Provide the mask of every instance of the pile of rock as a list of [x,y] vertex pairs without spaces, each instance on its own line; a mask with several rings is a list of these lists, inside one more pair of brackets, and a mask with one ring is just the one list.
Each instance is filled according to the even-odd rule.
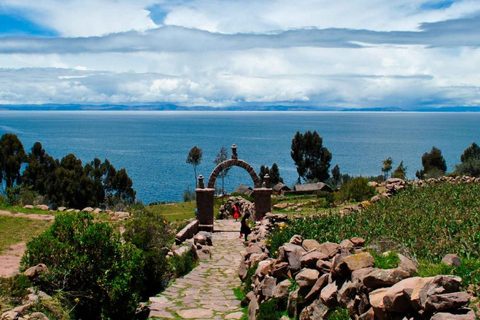
[[458,176],[456,177],[444,176],[437,179],[435,178],[431,178],[424,180],[417,180],[413,181],[413,185],[416,187],[422,187],[428,184],[436,184],[444,182],[446,182],[454,184],[465,184],[480,183],[480,177],[477,178],[468,176]]
[[255,216],[255,204],[247,200],[240,196],[234,197],[232,196],[227,199],[225,203],[221,207],[220,205],[219,214],[219,219],[228,219],[233,218],[233,207],[235,203],[238,203],[240,208],[241,215],[243,216],[247,210],[251,215],[253,219]]
[[[400,262],[396,268],[388,269],[375,268],[374,257],[362,248],[365,241],[360,238],[346,239],[339,244],[328,242],[321,244],[312,239],[303,240],[301,236],[295,235],[289,242],[278,249],[278,259],[269,258],[267,248],[262,242],[250,243],[239,269],[239,276],[242,280],[246,279],[248,268],[259,263],[252,278],[252,291],[248,294],[244,303],[248,303],[248,319],[255,319],[260,304],[272,298],[287,299],[289,316],[301,319],[323,319],[335,308],[340,307],[348,310],[352,318],[365,320],[410,319],[476,319],[474,312],[470,309],[463,307],[470,302],[470,294],[460,291],[461,278],[449,275],[442,275],[427,278],[410,277],[418,272],[415,264],[405,256],[398,254]],[[290,292],[291,282],[293,278],[299,287]]]

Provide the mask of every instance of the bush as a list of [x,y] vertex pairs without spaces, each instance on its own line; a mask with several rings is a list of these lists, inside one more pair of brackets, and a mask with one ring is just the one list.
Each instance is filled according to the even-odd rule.
[[277,298],[272,298],[269,300],[265,301],[259,305],[258,313],[256,319],[259,320],[277,320],[281,318],[284,312],[287,308],[287,297],[279,299]]
[[45,232],[27,244],[27,250],[22,260],[22,267],[24,268],[44,262],[48,267],[50,272],[43,275],[35,282],[41,289],[51,295],[61,290],[71,305],[76,305],[74,311],[76,318],[89,319],[132,319],[139,300],[139,293],[142,289],[143,265],[141,251],[130,244],[122,244],[118,233],[109,224],[94,222],[94,217],[91,213],[81,212],[77,213],[64,213],[57,216],[53,225]]
[[196,195],[195,191],[191,191],[190,189],[186,189],[183,193],[182,197],[184,202],[192,201],[196,199]]
[[342,186],[340,187],[339,191],[335,193],[335,198],[337,202],[341,202],[353,200],[354,201],[360,201],[369,200],[375,193],[375,188],[368,186],[369,179],[364,177],[358,177],[351,180]]
[[133,218],[127,222],[123,236],[125,240],[133,244],[142,251],[144,266],[144,283],[145,291],[141,293],[143,298],[156,294],[164,289],[168,281],[168,269],[166,257],[167,250],[167,246],[173,239],[173,233],[167,221],[158,213],[145,211],[143,208],[134,212]]
[[193,248],[186,253],[180,256],[175,255],[168,260],[169,265],[169,269],[171,273],[171,277],[174,278],[180,277],[185,275],[195,268],[197,262],[194,251],[193,252]]

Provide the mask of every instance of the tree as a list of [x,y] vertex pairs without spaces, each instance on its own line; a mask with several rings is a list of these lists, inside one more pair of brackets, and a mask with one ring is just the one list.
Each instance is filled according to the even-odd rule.
[[19,184],[21,181],[21,174],[20,172],[22,164],[27,160],[27,156],[24,150],[23,144],[21,142],[15,134],[7,133],[0,138],[0,181],[3,187],[3,178],[5,181],[7,188],[13,187],[15,183]]
[[337,185],[341,178],[341,173],[338,164],[336,164],[334,168],[331,170],[332,178],[332,179]]
[[392,159],[393,158],[389,157],[388,158],[382,161],[384,166],[381,168],[382,172],[384,172],[385,180],[387,180],[389,171],[392,169]]
[[[228,159],[228,152],[226,147],[224,146],[222,146],[214,161],[214,164],[218,165]],[[225,191],[224,186],[224,180],[227,175],[229,170],[230,170],[230,167],[223,169],[218,176],[219,177],[222,179],[222,193],[223,195]]]
[[263,185],[265,175],[269,174],[269,167],[262,165],[261,165],[259,173],[259,177],[262,185]]
[[456,165],[456,172],[462,175],[468,175],[474,177],[480,177],[480,148],[474,141],[471,146],[467,148],[461,156],[461,164]]
[[327,148],[322,146],[323,140],[316,131],[312,132],[308,130],[304,135],[297,131],[297,132],[292,140],[291,149],[291,156],[297,167],[297,171],[299,175],[299,181],[301,177],[306,181],[313,180],[324,181],[329,178],[329,168],[332,155]]
[[403,165],[403,161],[401,161],[399,165],[394,171],[391,176],[393,178],[399,178],[405,180],[406,178],[406,173],[407,167],[404,167]]
[[279,182],[283,182],[283,178],[280,176],[279,169],[276,163],[273,163],[272,166],[269,171],[270,181],[271,185],[275,185],[279,183]]
[[197,185],[197,166],[201,163],[202,157],[202,149],[201,149],[196,146],[194,146],[190,151],[187,157],[186,162],[193,165],[194,169],[195,181],[195,188]]
[[421,179],[428,178],[436,178],[441,176],[445,174],[447,168],[445,160],[442,155],[440,150],[433,146],[430,153],[423,153],[422,160],[423,170],[417,171],[416,174],[417,178]]
[[22,182],[25,186],[29,186],[41,195],[45,195],[47,191],[49,180],[50,182],[54,173],[59,164],[52,156],[48,155],[40,142],[35,142],[28,155],[27,162],[28,162],[23,173]]

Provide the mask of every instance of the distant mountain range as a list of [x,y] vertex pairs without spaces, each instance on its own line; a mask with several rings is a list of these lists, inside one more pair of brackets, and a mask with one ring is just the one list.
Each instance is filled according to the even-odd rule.
[[181,106],[173,104],[166,104],[126,105],[92,105],[70,104],[42,104],[38,105],[0,105],[0,110],[23,111],[117,111],[331,111],[354,112],[448,112],[480,112],[480,107],[464,107],[460,106],[456,107],[414,107],[407,110],[397,107],[367,108],[349,108],[327,107],[300,106],[290,105],[248,105],[240,106],[218,107],[201,106],[191,107]]

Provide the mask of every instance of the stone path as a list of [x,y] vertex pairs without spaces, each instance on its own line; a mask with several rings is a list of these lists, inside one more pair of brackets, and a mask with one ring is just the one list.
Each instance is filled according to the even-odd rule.
[[240,319],[243,315],[239,300],[235,297],[233,289],[239,287],[241,283],[238,277],[238,268],[242,254],[245,250],[242,240],[238,238],[239,234],[240,223],[233,220],[217,220],[215,224],[215,230],[224,230],[212,234],[213,247],[211,247],[212,255],[211,259],[201,261],[198,266],[187,275],[178,279],[160,295],[150,298],[150,319]]

